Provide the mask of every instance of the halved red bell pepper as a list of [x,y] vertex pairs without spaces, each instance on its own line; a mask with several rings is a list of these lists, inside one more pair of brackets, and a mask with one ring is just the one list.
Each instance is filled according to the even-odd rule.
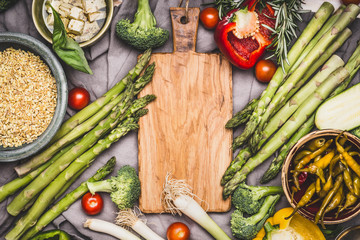
[[272,40],[272,31],[262,25],[264,24],[272,28],[275,26],[274,10],[268,5],[260,11],[256,0],[247,1],[247,5],[240,9],[235,9],[231,11],[225,16],[222,19],[217,26],[214,37],[217,44],[220,50],[233,65],[242,69],[248,69],[254,66],[257,61],[264,53],[267,46],[271,44]]

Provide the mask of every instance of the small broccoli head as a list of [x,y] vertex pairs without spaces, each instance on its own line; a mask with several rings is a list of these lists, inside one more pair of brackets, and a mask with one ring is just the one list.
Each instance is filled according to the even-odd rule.
[[258,227],[255,222],[251,221],[251,219],[249,219],[243,216],[243,214],[240,210],[236,210],[232,213],[230,222],[231,224],[231,229],[233,234],[236,238],[243,239],[253,239],[256,235],[260,229],[258,231]]
[[252,191],[248,189],[244,188],[238,187],[233,194],[232,199],[232,203],[235,207],[236,208],[243,212],[245,212],[248,214],[254,214],[258,212],[261,206],[263,201],[261,199],[257,199],[256,195],[252,194]]
[[169,32],[166,30],[155,26],[150,28],[143,28],[132,23],[127,19],[122,19],[117,23],[116,28],[116,33],[118,37],[128,44],[139,50],[145,50],[151,48],[156,48],[161,46],[165,44],[169,37]]
[[117,204],[119,209],[132,208],[135,203],[138,199],[140,195],[140,181],[136,172],[134,168],[126,165],[119,170],[117,176],[111,178],[110,182],[113,190],[110,194],[112,201]]
[[230,222],[233,235],[237,238],[242,239],[253,239],[263,226],[265,222],[268,218],[274,214],[275,206],[280,199],[280,195],[272,195],[266,197],[257,213],[248,217],[244,216],[241,210],[237,209],[232,213]]
[[249,186],[244,183],[243,183],[239,185],[239,186],[235,191],[232,196],[232,203],[235,207],[241,211],[251,215],[257,213],[262,205],[264,200],[263,198],[269,195],[274,194],[282,193],[283,191],[281,187],[275,186]]

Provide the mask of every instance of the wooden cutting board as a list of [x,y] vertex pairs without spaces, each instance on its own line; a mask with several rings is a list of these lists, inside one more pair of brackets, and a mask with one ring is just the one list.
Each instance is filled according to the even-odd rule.
[[138,139],[139,148],[138,155],[141,186],[140,209],[145,213],[160,213],[164,210],[161,204],[161,194],[166,174],[170,171],[175,179],[184,179],[193,188],[193,192],[202,200],[201,204],[203,208],[210,212],[222,212],[230,210],[230,201],[222,200],[222,189],[220,182],[222,176],[232,158],[232,152],[230,148],[232,140],[232,131],[225,129],[225,124],[232,115],[232,69],[230,63],[219,54],[203,53],[195,53],[196,37],[200,8],[189,8],[188,16],[189,22],[185,24],[181,23],[185,15],[185,8],[170,8],[173,31],[174,53],[154,53],[150,59],[156,63],[156,69],[152,82],[141,92],[141,96],[148,94],[155,94],[158,98],[148,106],[149,113],[141,118]]

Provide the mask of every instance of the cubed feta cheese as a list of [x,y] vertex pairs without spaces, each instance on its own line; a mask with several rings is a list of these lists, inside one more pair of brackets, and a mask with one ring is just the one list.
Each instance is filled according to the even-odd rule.
[[99,11],[101,12],[96,12],[90,13],[88,14],[88,18],[90,22],[94,22],[95,20],[99,20],[107,18],[106,17],[106,12],[104,11]]
[[70,13],[70,11],[73,6],[69,4],[65,3],[64,4],[63,1],[59,7],[60,10],[66,11]]
[[81,14],[83,11],[81,8],[77,7],[72,7],[70,11],[69,17],[73,19],[81,20],[80,19]]
[[106,7],[106,4],[104,0],[82,0],[83,5],[86,13],[90,13],[98,11],[98,10]]
[[83,29],[83,34],[90,34],[88,33],[92,34],[97,32],[101,29],[100,28],[97,23],[98,22],[91,22],[93,23],[87,22],[86,21]]
[[83,8],[82,1],[80,0],[70,0],[70,2],[68,2],[74,6],[78,7]]
[[65,11],[61,9],[59,9],[58,12],[59,13],[61,17],[65,17],[66,18],[69,14],[69,12],[67,11]]
[[105,0],[97,0],[97,5],[98,9],[101,9],[106,8],[106,4]]
[[68,25],[68,28],[69,32],[73,33],[77,35],[82,34],[82,33],[84,26],[84,22],[82,21],[77,20],[73,19],[71,19]]
[[83,28],[83,33],[80,38],[81,42],[89,40],[100,30],[100,28],[97,23],[98,22],[91,22],[93,23],[87,22],[85,22],[84,29]]
[[82,40],[82,36],[84,35],[74,35],[72,38],[77,42],[84,42]]
[[79,18],[79,20],[81,20],[85,22],[87,21],[87,17],[86,17],[84,12],[81,12]]

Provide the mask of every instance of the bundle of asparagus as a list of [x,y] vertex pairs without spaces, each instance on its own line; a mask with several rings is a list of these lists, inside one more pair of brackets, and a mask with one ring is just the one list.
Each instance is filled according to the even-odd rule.
[[[16,167],[16,172],[21,176],[6,184],[0,188],[0,201],[21,190],[13,200],[7,205],[7,211],[15,217],[23,211],[27,211],[17,222],[14,228],[6,235],[5,239],[28,239],[39,231],[55,218],[70,205],[88,191],[85,183],[62,199],[50,210],[44,214],[48,207],[56,201],[70,186],[91,164],[97,156],[130,131],[138,128],[138,119],[146,114],[148,110],[142,108],[155,99],[155,95],[147,95],[138,99],[133,99],[152,78],[155,68],[155,64],[150,64],[145,70],[143,75],[138,77],[149,62],[151,50],[147,50],[142,56],[135,67],[119,82],[104,95],[73,116],[64,123],[46,150],[24,163]],[[115,159],[112,159],[88,181],[100,180],[113,168]],[[32,229],[28,231],[37,221],[39,222]]]
[[[270,167],[261,180],[262,183],[268,182],[277,175],[289,150],[299,139],[310,131],[314,125],[314,113],[317,107],[327,98],[343,91],[349,84],[359,68],[360,46],[356,49],[346,65],[339,57],[333,54],[350,36],[351,32],[347,27],[356,17],[360,12],[360,7],[353,4],[346,6],[342,6],[332,15],[334,8],[330,3],[324,2],[306,27],[289,52],[287,64],[284,69],[278,68],[268,86],[258,99],[251,101],[243,110],[238,113],[227,123],[226,128],[232,128],[246,122],[246,126],[242,134],[234,139],[233,150],[246,144],[239,152],[226,171],[221,182],[224,187],[223,198],[229,197],[239,184],[244,181],[249,173],[278,150],[282,146],[278,156],[273,161]],[[322,64],[323,66],[315,76],[308,80]]]

